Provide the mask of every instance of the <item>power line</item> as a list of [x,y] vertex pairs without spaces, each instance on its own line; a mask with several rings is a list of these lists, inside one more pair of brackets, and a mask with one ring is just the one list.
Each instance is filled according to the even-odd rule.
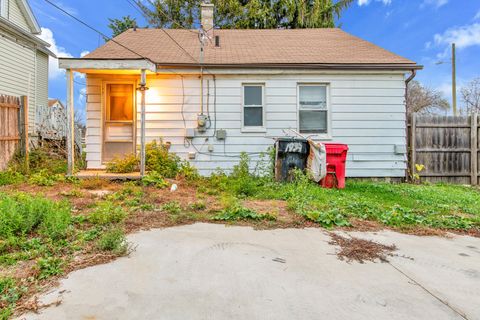
[[109,37],[97,29],[91,26],[85,22],[71,14],[51,1],[49,0],[43,0],[54,7],[58,10],[62,12],[66,15],[80,23],[90,29],[102,36],[106,39],[111,41],[113,42],[134,54],[146,60],[150,61],[151,60],[133,50],[113,39]]
[[[169,21],[174,24],[175,24],[181,29],[187,30],[192,33],[197,34],[197,32],[189,29],[187,29],[180,23],[174,19],[168,16],[167,13],[162,10],[161,7],[155,5],[152,1],[153,0],[146,0],[155,8]],[[132,0],[140,7],[142,6],[139,2],[138,0]],[[141,9],[142,11],[144,10],[142,9]]]
[[126,0],[126,2],[127,2],[137,11],[143,16],[145,17],[144,12],[137,7],[134,3],[131,2],[134,0]]
[[[165,29],[161,28],[160,29],[186,54],[196,63],[199,63],[197,59],[192,56],[188,51],[175,40]],[[141,6],[138,2],[133,2],[142,10],[143,10]],[[171,19],[167,17],[170,21],[176,21],[172,19]],[[148,0],[153,6],[154,4],[150,1],[152,0]],[[162,10],[158,8],[160,12],[164,13],[163,12]],[[196,32],[193,33],[197,34]],[[189,31],[191,31],[190,29]]]

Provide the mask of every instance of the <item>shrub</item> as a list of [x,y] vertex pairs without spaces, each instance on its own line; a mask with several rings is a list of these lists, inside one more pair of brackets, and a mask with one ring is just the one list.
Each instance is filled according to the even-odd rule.
[[16,171],[11,168],[8,169],[4,171],[0,171],[0,186],[6,185],[15,184],[23,182],[25,178],[21,173]]
[[67,163],[65,153],[56,146],[52,144],[47,144],[47,145],[37,148],[31,151],[29,155],[29,164],[31,172],[35,172],[46,169],[50,174],[64,174],[67,170]]
[[109,201],[103,201],[98,204],[92,213],[88,217],[89,222],[99,225],[105,225],[118,223],[122,221],[126,218],[127,214],[123,208],[114,204]]
[[41,280],[46,279],[52,276],[59,275],[63,273],[63,267],[64,263],[62,259],[53,257],[48,257],[46,258],[42,258],[38,259],[37,263],[37,267],[39,271],[39,273],[38,278]]
[[142,178],[142,184],[145,186],[153,186],[157,188],[162,189],[166,187],[168,187],[168,182],[164,180],[164,178],[156,171],[150,171],[149,173]]
[[121,158],[115,158],[106,165],[106,170],[107,172],[116,173],[129,173],[134,171],[138,168],[139,160],[135,154],[131,154]]
[[105,233],[101,235],[97,242],[97,246],[100,250],[105,251],[111,251],[117,254],[123,254],[127,253],[128,249],[128,243],[125,236],[124,232],[119,228],[115,228],[105,232]]
[[197,169],[193,166],[187,161],[182,161],[179,169],[178,176],[179,178],[183,178],[188,181],[193,181],[197,180],[200,176]]
[[57,202],[38,196],[32,196],[24,193],[20,193],[12,196],[0,193],[0,238],[7,238],[11,236],[17,236],[25,235],[38,229],[42,235],[56,239],[64,237],[67,233],[67,229],[71,221],[71,210],[69,206],[66,202]]
[[180,158],[176,155],[169,152],[169,147],[161,142],[159,143],[154,141],[146,145],[146,169],[151,171],[155,171],[162,176],[166,178],[175,178],[179,172],[180,168]]

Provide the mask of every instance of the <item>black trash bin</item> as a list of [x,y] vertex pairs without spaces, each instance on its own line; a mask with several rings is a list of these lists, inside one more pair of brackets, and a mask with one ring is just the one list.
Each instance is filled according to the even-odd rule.
[[291,171],[296,168],[305,171],[309,151],[309,145],[306,139],[296,138],[279,138],[276,142],[275,147],[276,151],[275,164],[275,179],[278,181],[291,181],[293,177]]

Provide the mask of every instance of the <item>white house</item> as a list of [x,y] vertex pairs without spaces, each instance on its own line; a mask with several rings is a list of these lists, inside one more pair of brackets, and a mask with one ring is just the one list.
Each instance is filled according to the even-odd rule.
[[54,56],[52,52],[48,50],[49,44],[37,37],[41,32],[40,27],[27,1],[25,0],[0,0],[0,94],[15,96],[28,96],[29,113],[28,118],[30,135],[36,135],[36,111],[37,107],[46,107],[48,104],[48,63],[49,55]]
[[[422,68],[414,62],[337,29],[255,30],[213,30],[211,19],[203,21],[203,30],[130,29],[81,59],[60,59],[60,67],[67,69],[69,92],[72,84],[71,72],[85,72],[87,81],[87,112],[86,157],[89,169],[102,169],[112,157],[138,151],[142,136],[141,123],[141,93],[138,89],[141,81],[141,70],[146,70],[145,125],[146,142],[162,139],[171,143],[171,150],[190,161],[203,174],[208,174],[217,168],[228,170],[237,162],[240,151],[248,152],[254,160],[290,128],[323,141],[334,141],[348,144],[350,148],[347,166],[347,177],[404,177],[406,168],[406,123],[405,100],[406,76]],[[202,5],[202,16],[212,16],[212,5]],[[69,107],[74,106],[70,96]]]

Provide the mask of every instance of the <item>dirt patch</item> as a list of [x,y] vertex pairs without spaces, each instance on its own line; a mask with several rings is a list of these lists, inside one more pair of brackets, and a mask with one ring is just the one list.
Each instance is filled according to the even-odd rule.
[[293,222],[295,219],[294,215],[288,211],[287,205],[286,201],[280,200],[244,200],[242,203],[243,206],[256,212],[262,214],[269,214],[275,216],[277,220],[282,222],[289,223]]
[[379,260],[383,262],[388,262],[387,258],[393,251],[397,250],[395,245],[388,246],[370,240],[366,240],[353,237],[344,237],[332,232],[330,234],[331,240],[328,244],[339,246],[340,248],[336,253],[339,259],[347,262],[356,261],[363,264],[366,261],[373,261]]

